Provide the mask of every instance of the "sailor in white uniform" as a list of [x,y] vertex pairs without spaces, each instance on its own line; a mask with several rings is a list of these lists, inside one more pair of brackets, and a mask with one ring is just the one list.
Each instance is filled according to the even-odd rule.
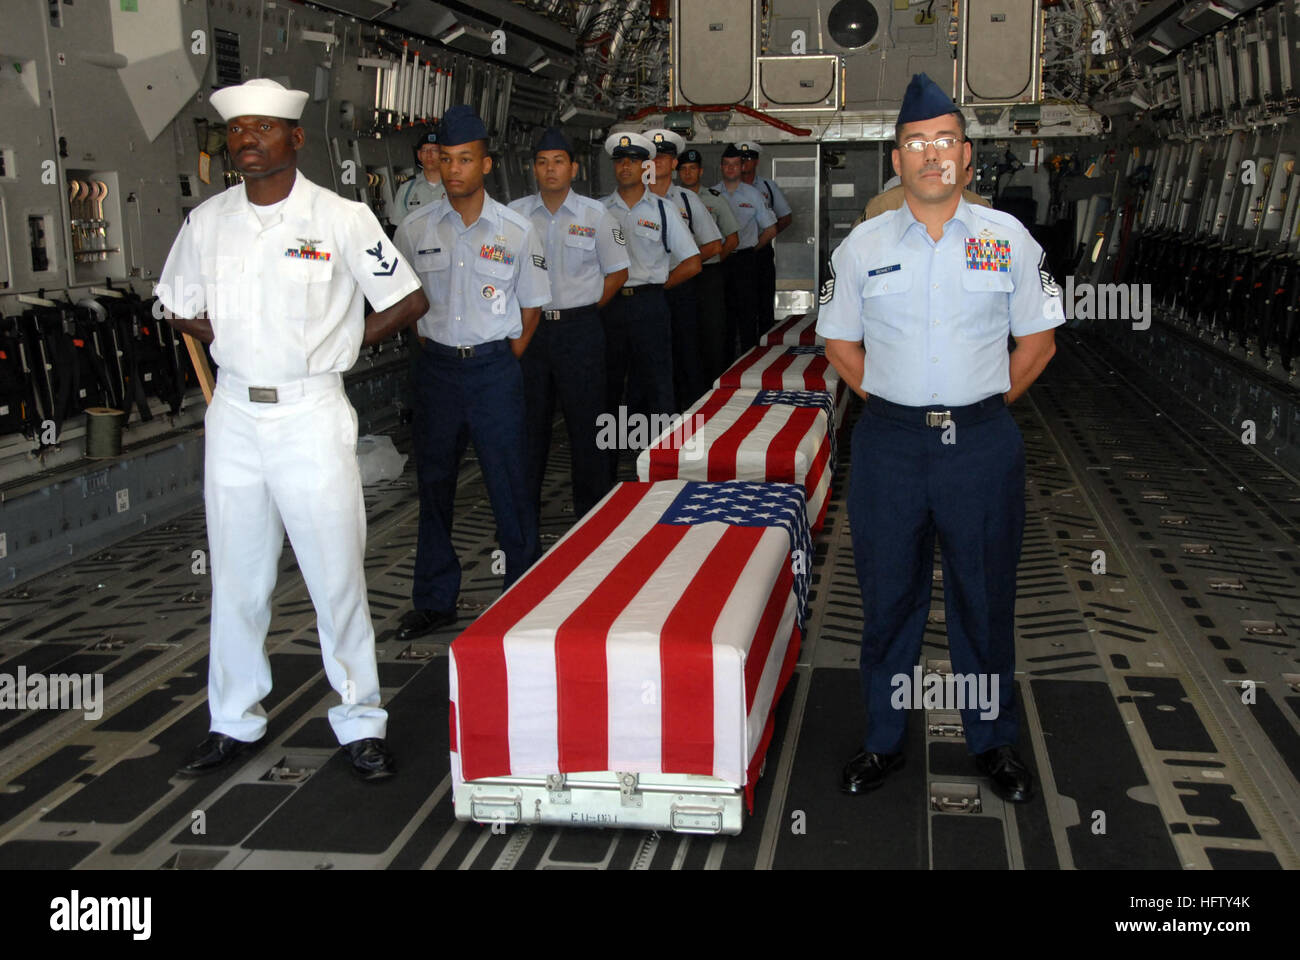
[[[214,92],[211,103],[227,123],[229,154],[246,181],[200,204],[186,219],[167,259],[156,291],[172,326],[210,344],[220,374],[205,420],[205,500],[213,588],[209,668],[210,736],[191,753],[179,772],[193,776],[221,768],[266,732],[267,718],[260,703],[273,686],[265,645],[283,538],[287,531],[315,607],[319,642],[327,676],[342,701],[329,709],[329,722],[363,780],[391,777],[396,767],[385,743],[387,714],[382,708],[363,563],[366,521],[356,453],[357,417],[343,389],[342,374],[354,364],[362,347],[411,326],[428,307],[418,279],[390,243],[370,209],[309,182],[295,167],[305,137],[297,121],[309,96],[263,78]],[[377,309],[363,319],[363,296]]]

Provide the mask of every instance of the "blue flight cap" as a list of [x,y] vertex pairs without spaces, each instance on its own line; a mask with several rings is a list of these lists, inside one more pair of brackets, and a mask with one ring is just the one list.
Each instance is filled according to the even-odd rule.
[[547,127],[537,141],[533,151],[534,157],[542,151],[559,150],[565,151],[572,161],[574,157],[574,150],[570,141],[559,127]]
[[699,150],[692,148],[683,152],[679,157],[679,167],[684,164],[692,163],[702,165],[702,156]]
[[439,134],[439,141],[442,146],[455,146],[478,140],[488,140],[488,133],[484,124],[473,107],[468,105],[456,105],[447,110],[442,119]]
[[439,144],[438,135],[436,131],[430,131],[425,134],[424,138],[420,141],[420,145],[423,145],[427,143],[436,145]]
[[901,124],[930,119],[947,114],[960,112],[958,107],[947,93],[923,71],[913,76],[906,90],[896,123]]
[[722,154],[723,159],[742,157],[743,155],[741,151],[735,143],[729,143],[724,150]]

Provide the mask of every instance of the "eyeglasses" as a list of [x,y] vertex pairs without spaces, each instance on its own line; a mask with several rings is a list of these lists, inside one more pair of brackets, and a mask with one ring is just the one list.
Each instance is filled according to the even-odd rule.
[[964,141],[960,138],[948,137],[943,137],[932,140],[922,140],[918,139],[906,141],[901,145],[901,149],[913,153],[922,153],[928,145],[933,144],[937,151],[945,151]]

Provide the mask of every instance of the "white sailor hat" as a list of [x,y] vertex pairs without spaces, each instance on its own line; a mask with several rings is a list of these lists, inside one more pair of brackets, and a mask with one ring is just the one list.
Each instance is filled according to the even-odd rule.
[[300,119],[309,96],[308,92],[288,89],[272,79],[257,78],[235,86],[225,87],[211,94],[211,103],[224,120],[228,121],[238,116],[262,116],[296,120]]
[[685,149],[685,140],[679,135],[662,127],[645,131],[645,136],[651,141],[658,153],[677,156]]
[[742,141],[735,144],[743,157],[747,154],[751,154],[756,157],[762,154],[761,145],[754,141]]
[[645,160],[649,158],[655,154],[656,150],[651,141],[642,134],[629,131],[611,133],[605,142],[605,150],[612,158],[617,159],[624,156]]

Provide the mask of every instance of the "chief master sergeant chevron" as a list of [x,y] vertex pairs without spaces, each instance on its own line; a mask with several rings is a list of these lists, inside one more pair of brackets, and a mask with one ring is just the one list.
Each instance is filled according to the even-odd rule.
[[[1033,796],[1032,776],[1015,751],[1020,729],[1013,682],[1015,586],[1024,522],[1025,458],[1023,440],[1007,406],[1025,392],[1054,354],[1054,328],[1064,322],[1063,306],[1039,246],[1013,215],[968,204],[961,196],[962,174],[971,158],[964,119],[948,95],[923,73],[910,82],[898,117],[893,161],[902,178],[906,203],[856,227],[833,254],[817,327],[834,368],[867,402],[853,435],[849,509],[856,568],[863,599],[863,633],[860,668],[867,723],[862,749],[844,768],[842,789],[852,794],[871,790],[902,765],[908,715],[891,703],[895,676],[913,674],[929,609],[935,534],[941,543],[947,632],[954,674],[997,681],[997,710],[963,709],[967,748],[1002,799],[1020,803]],[[1008,356],[1007,335],[1015,337],[1016,349]]]

